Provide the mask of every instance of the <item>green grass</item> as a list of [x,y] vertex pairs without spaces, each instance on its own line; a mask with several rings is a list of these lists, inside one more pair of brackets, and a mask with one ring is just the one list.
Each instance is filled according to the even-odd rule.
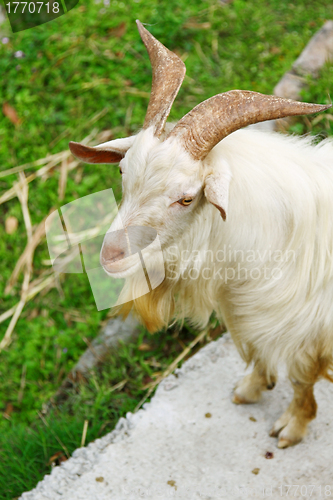
[[[12,35],[7,25],[0,29],[10,39],[8,44],[0,44],[0,106],[6,101],[15,109],[22,122],[16,127],[0,111],[0,171],[67,149],[69,140],[80,141],[94,128],[114,130],[114,138],[134,132],[142,125],[150,91],[151,75],[147,54],[136,29],[135,18],[151,25],[149,29],[160,41],[186,59],[187,75],[171,113],[170,119],[176,120],[201,101],[215,94],[234,88],[240,88],[269,93],[292,64],[311,37],[327,19],[333,19],[333,4],[327,0],[285,2],[281,0],[237,0],[223,7],[217,0],[201,1],[171,0],[167,2],[145,0],[113,1],[109,7],[87,0],[66,15],[48,24]],[[140,339],[130,347],[122,346],[94,376],[71,393],[68,403],[54,409],[48,418],[52,432],[36,414],[55,392],[90,340],[95,337],[108,311],[97,312],[86,275],[72,275],[61,280],[62,294],[55,288],[27,304],[15,329],[10,347],[0,354],[0,412],[8,417],[0,419],[0,493],[0,499],[16,498],[22,491],[32,488],[49,469],[48,460],[60,448],[55,433],[70,452],[80,444],[84,420],[89,419],[87,442],[112,429],[118,418],[133,410],[145,393],[142,387],[154,372],[163,370],[193,337],[194,332],[186,328],[177,338],[174,331]],[[12,296],[4,294],[5,285],[27,241],[19,201],[15,198],[0,207],[0,314],[17,303],[22,277]],[[61,204],[100,190],[112,187],[118,200],[122,194],[118,168],[105,165],[83,165],[69,174],[65,198]],[[29,191],[29,207],[33,224],[39,223],[52,207],[59,207],[58,193],[59,171],[55,170],[49,178],[32,181]],[[326,65],[317,81],[309,79],[309,87],[304,93],[304,100],[323,103],[328,102],[332,87],[333,65]],[[323,118],[314,126],[307,120],[301,119],[291,129],[296,133],[312,132],[324,137],[333,134],[333,122]],[[33,278],[37,278],[48,267],[42,262],[49,257],[44,241],[35,253]],[[9,236],[4,230],[4,221],[10,215],[17,217],[19,224],[17,232]],[[17,176],[0,178],[0,195],[12,186]],[[110,388],[125,378],[129,380],[122,390],[110,392]],[[138,346],[143,342],[151,344],[151,351],[141,351]],[[0,325],[2,338],[8,325],[8,320]],[[15,51],[24,51],[25,58],[15,58]],[[96,122],[92,119],[105,108],[105,113]],[[25,373],[25,388],[21,389]],[[78,315],[84,322],[76,322]]]

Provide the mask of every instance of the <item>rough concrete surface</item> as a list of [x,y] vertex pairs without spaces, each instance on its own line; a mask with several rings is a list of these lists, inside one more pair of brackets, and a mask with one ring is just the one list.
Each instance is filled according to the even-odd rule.
[[[181,368],[162,382],[151,402],[145,404],[144,409],[119,420],[115,431],[74,452],[73,457],[54,469],[33,491],[22,494],[21,500],[129,500],[141,498],[161,499],[174,498],[178,499],[235,500],[247,498],[325,498],[333,495],[333,385],[324,380],[316,384],[315,392],[318,405],[318,416],[310,425],[308,436],[297,446],[283,450],[277,449],[277,439],[269,437],[268,433],[273,423],[285,409],[291,399],[292,390],[283,374],[275,389],[265,393],[261,402],[255,405],[238,406],[231,403],[231,396],[234,385],[244,374],[244,365],[228,335],[209,344],[186,362]],[[273,453],[273,459],[264,458],[267,452]]]

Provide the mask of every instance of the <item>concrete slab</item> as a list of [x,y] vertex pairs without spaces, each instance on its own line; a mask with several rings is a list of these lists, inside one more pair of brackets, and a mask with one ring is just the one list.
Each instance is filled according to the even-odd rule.
[[[174,498],[178,499],[233,500],[248,498],[268,498],[278,499],[282,497],[319,498],[333,496],[333,385],[325,381],[318,382],[315,392],[319,408],[317,419],[311,423],[309,433],[303,442],[295,447],[284,450],[277,449],[277,440],[268,436],[269,429],[289,403],[293,392],[283,374],[273,392],[266,392],[258,405],[237,406],[230,403],[233,386],[244,374],[244,365],[228,335],[209,344],[185,363],[181,369],[161,383],[152,401],[136,414],[129,414],[118,422],[116,430],[86,447],[75,451],[72,458],[55,469],[33,491],[22,494],[21,500],[129,500],[141,498],[159,499]],[[267,451],[273,454],[273,458],[266,458]]]

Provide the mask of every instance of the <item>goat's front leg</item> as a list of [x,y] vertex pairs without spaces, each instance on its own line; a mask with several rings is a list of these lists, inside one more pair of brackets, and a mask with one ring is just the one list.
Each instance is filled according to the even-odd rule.
[[255,403],[259,401],[261,397],[262,391],[267,390],[271,390],[275,387],[276,381],[276,375],[271,375],[268,379],[267,374],[265,366],[261,363],[257,361],[251,374],[245,376],[236,386],[234,392],[232,402],[238,404],[248,404]]
[[317,406],[313,392],[314,383],[305,384],[300,382],[294,381],[292,383],[294,390],[294,398],[286,411],[275,423],[270,433],[270,436],[275,437],[279,436],[278,447],[281,448],[286,448],[300,442],[306,434],[308,424],[316,415]]

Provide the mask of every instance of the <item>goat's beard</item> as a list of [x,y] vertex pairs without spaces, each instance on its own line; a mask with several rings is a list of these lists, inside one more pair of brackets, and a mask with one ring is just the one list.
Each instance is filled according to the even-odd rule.
[[135,299],[126,301],[126,297],[134,296],[139,294],[141,284],[137,282],[134,277],[130,277],[127,281],[119,298],[118,303],[123,302],[121,305],[115,306],[114,311],[115,315],[121,314],[125,318],[133,308],[135,313],[140,319],[149,332],[153,333],[164,328],[167,328],[170,322],[173,317],[175,308],[174,291],[167,279],[154,289],[147,293]]
[[[176,298],[179,287],[179,281],[172,278],[169,271],[170,265],[164,259],[164,272],[165,278],[159,285],[152,289],[147,294],[147,281],[141,270],[126,278],[124,285],[114,310],[115,315],[121,314],[125,318],[133,308],[134,314],[138,316],[146,328],[151,333],[167,328],[174,317],[180,315],[175,313]],[[149,266],[149,275],[150,283],[156,282],[154,278],[158,279],[161,275],[160,262],[159,257],[154,264]],[[150,255],[151,263],[154,259],[154,252]]]
[[[206,323],[205,317],[209,318],[212,311],[200,312],[199,317],[194,318],[191,298],[193,290],[189,290],[187,286],[182,288],[182,275],[180,271],[181,260],[179,255],[171,254],[172,260],[168,260],[169,252],[165,250],[164,255],[164,262],[165,278],[163,282],[146,294],[147,284],[141,273],[136,273],[128,277],[114,309],[114,315],[120,314],[125,318],[133,308],[134,314],[138,316],[146,328],[151,333],[167,328],[173,320],[182,323],[186,317],[191,318],[191,322],[197,326],[205,326],[200,323]],[[150,267],[149,274],[150,279],[152,279],[155,271]],[[155,272],[160,275],[160,270],[156,266]],[[191,286],[196,286],[196,281],[194,281]]]

